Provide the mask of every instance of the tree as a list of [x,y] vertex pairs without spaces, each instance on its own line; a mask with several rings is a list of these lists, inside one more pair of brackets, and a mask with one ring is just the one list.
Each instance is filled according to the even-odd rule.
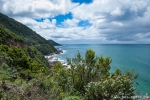
[[[68,64],[70,64],[70,68],[60,67],[60,63],[58,67],[56,65],[54,69],[56,69],[57,68],[57,73],[55,70],[57,77],[57,82],[63,89],[63,91],[68,93],[68,90],[70,93],[70,95],[72,95],[76,94],[84,96],[86,100],[101,100],[105,99],[108,100],[113,99],[115,100],[124,96],[130,98],[136,94],[134,94],[135,88],[133,87],[134,79],[138,78],[136,77],[138,76],[134,76],[132,72],[127,72],[124,74],[118,69],[113,73],[111,73],[109,72],[110,68],[110,64],[112,61],[110,58],[110,57],[103,58],[102,56],[98,57],[99,56],[95,56],[95,52],[92,50],[87,50],[85,56],[85,58],[81,57],[80,53],[78,52],[77,56],[74,58],[67,58]],[[69,91],[71,90],[73,90],[73,91]]]
[[111,63],[110,57],[103,58],[102,56],[98,57],[95,56],[95,52],[91,50],[87,50],[85,55],[85,59],[82,57],[81,56],[79,52],[78,53],[76,58],[68,59],[69,62],[67,63],[70,63],[71,67],[70,71],[72,79],[73,84],[76,89],[81,91],[81,89],[84,93],[84,86],[88,84],[89,82],[93,81],[97,81],[103,79],[101,78],[105,78],[109,76],[110,63]]

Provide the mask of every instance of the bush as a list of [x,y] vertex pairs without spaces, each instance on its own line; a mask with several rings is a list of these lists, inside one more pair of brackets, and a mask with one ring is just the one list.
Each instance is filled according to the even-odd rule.
[[[120,99],[124,97],[129,97],[129,98],[135,95],[134,93],[135,89],[132,85],[134,81],[133,80],[137,77],[133,77],[133,76],[130,72],[126,72],[126,74],[121,74],[121,71],[118,68],[115,73],[106,79],[103,79],[97,82],[92,82],[88,83],[86,87],[86,91],[85,96],[87,100],[104,100],[104,99],[108,100],[113,99],[118,99],[116,98]],[[119,74],[115,74],[119,72],[120,74],[118,75]]]
[[[122,100],[124,96],[125,97],[130,98],[135,95],[134,92],[136,88],[133,87],[134,81],[134,80],[138,77],[133,75],[133,71],[131,72],[122,73],[119,69],[116,69],[116,71],[112,73],[109,73],[111,60],[110,57],[103,58],[102,56],[98,57],[95,56],[95,52],[91,50],[87,50],[86,55],[85,53],[85,58],[81,57],[80,53],[78,51],[77,57],[71,59],[69,58],[67,59],[69,64],[70,64],[70,68],[68,68],[64,66],[59,62],[56,63],[53,68],[52,73],[46,74],[48,70],[40,69],[43,68],[37,61],[33,59],[35,55],[34,56],[34,51],[32,47],[29,54],[33,57],[31,57],[26,54],[25,54],[24,50],[18,48],[19,50],[11,48],[12,51],[9,50],[9,48],[5,47],[0,53],[4,55],[0,56],[2,57],[1,62],[5,61],[4,64],[0,65],[0,73],[1,77],[0,84],[0,99],[9,99],[11,98],[15,100],[25,99],[26,100],[36,100],[41,99],[48,100],[105,100]],[[10,68],[11,64],[13,66],[12,62],[13,63],[18,61],[17,57],[19,57],[19,53],[26,55],[20,59],[21,61],[24,59],[26,60],[23,60],[28,62],[23,62],[23,64],[19,63],[19,64],[22,69],[12,70]],[[6,59],[8,54],[4,54],[5,51],[9,51],[10,54],[14,55],[14,57]],[[12,81],[10,81],[11,75],[17,75],[16,79]],[[27,64],[30,65],[23,69],[22,67]],[[8,62],[10,62],[10,66],[7,65]],[[24,79],[28,79],[27,81]],[[123,99],[126,100],[127,98]],[[19,66],[14,66],[17,67]]]
[[[95,52],[91,50],[87,50],[86,55],[85,53],[85,58],[81,57],[80,53],[78,51],[77,57],[70,59],[71,58],[67,58],[67,60],[71,67],[69,68],[67,68],[61,65],[60,63],[55,65],[54,68],[54,72],[53,74],[58,87],[61,87],[61,91],[64,93],[63,97],[68,95],[68,96],[72,95],[83,96],[87,100],[104,100],[104,99],[108,100],[118,98],[125,96],[129,98],[135,95],[134,93],[135,89],[133,86],[134,80],[138,77],[133,75],[133,72],[127,72],[124,74],[118,69],[113,73],[111,75],[110,71],[109,73],[111,60],[110,57],[103,58],[102,56],[98,57],[95,56]],[[67,97],[70,98],[72,97]]]
[[69,96],[63,99],[64,100],[83,100],[83,99],[77,96]]

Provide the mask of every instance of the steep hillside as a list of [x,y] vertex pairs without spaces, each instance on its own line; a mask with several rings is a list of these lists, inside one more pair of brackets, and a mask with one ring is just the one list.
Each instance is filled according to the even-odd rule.
[[[31,31],[32,32],[32,30],[28,28],[20,23],[19,23],[14,20],[7,17],[8,18],[4,18],[7,16],[3,15],[0,18],[1,20],[4,19],[6,20],[2,22],[0,22],[0,80],[6,79],[6,80],[10,78],[15,80],[17,77],[21,77],[22,79],[29,80],[36,76],[34,76],[35,75],[40,73],[45,74],[49,73],[49,66],[48,61],[44,58],[43,54],[47,54],[55,51],[56,49],[51,45],[43,38],[35,33],[30,33],[28,33],[32,35],[22,35],[25,34],[22,30],[18,30],[21,28],[16,29],[16,27],[13,27],[13,25],[20,25],[24,30],[24,27],[27,31]],[[30,39],[31,44],[28,44],[29,37]],[[37,40],[31,40],[35,38],[38,37]],[[12,21],[12,27],[10,26],[9,25]],[[15,31],[17,32],[17,31],[21,33],[15,33]],[[5,76],[3,78],[3,75],[7,75]],[[7,74],[5,73],[9,73],[9,75]],[[6,71],[10,70],[9,71],[9,72]],[[8,28],[7,25],[9,26]],[[34,45],[32,44],[35,43]],[[33,76],[33,72],[34,74]]]
[[[34,46],[38,48],[37,49],[45,55],[52,52],[55,52],[56,50],[48,41],[39,35],[31,29],[24,25],[19,22],[15,21],[14,19],[10,18],[7,16],[1,13],[0,14],[0,24],[6,29],[19,36],[21,37],[26,44],[26,45],[30,46]],[[46,45],[45,51],[43,50],[41,51],[43,45]]]
[[[29,95],[32,95],[34,98],[36,94],[37,95],[36,91],[40,91],[38,95],[44,94],[46,93],[45,89],[48,87],[45,87],[45,83],[39,83],[39,82],[43,82],[43,80],[38,82],[39,79],[43,79],[45,80],[50,73],[50,68],[48,67],[51,67],[48,62],[43,55],[43,54],[47,54],[53,52],[57,51],[56,50],[49,42],[40,36],[24,25],[2,14],[0,14],[0,100],[27,100]],[[33,88],[34,85],[35,87],[37,82],[38,83],[38,87]],[[33,90],[33,93],[31,90],[31,93],[29,89]],[[36,100],[35,98],[33,99],[29,99],[32,100]],[[32,94],[35,92],[35,95]],[[43,95],[42,98],[40,99],[43,99]],[[49,99],[44,99],[47,100]]]
[[61,46],[61,44],[54,42],[56,41],[51,40],[47,40],[51,45],[56,46]]
[[24,39],[14,33],[5,28],[4,26],[0,24],[0,44],[4,44],[10,46],[24,47],[26,46],[26,44],[24,40],[22,40]]

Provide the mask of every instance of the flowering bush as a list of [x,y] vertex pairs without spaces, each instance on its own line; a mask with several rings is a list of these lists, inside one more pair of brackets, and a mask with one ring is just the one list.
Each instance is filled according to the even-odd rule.
[[134,93],[135,89],[136,88],[132,86],[132,85],[134,81],[133,80],[137,77],[132,77],[132,74],[128,72],[125,74],[121,74],[120,72],[120,75],[116,74],[116,73],[121,70],[118,69],[114,74],[109,77],[105,79],[103,79],[97,82],[92,82],[88,83],[85,87],[86,93],[85,91],[85,96],[87,100],[105,100],[103,99],[108,100],[112,99],[115,100],[119,100],[125,98],[125,99],[129,98],[127,99],[132,99],[131,97],[135,95]]

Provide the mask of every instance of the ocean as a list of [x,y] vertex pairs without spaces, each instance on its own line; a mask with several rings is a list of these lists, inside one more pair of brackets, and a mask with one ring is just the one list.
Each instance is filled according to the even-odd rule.
[[146,94],[147,93],[148,93],[150,97],[150,45],[146,44],[66,44],[62,46],[59,46],[55,47],[58,48],[64,51],[62,54],[56,55],[55,56],[55,57],[60,59],[61,60],[66,60],[66,57],[71,58],[76,56],[78,52],[79,51],[83,58],[85,55],[86,50],[90,49],[94,50],[96,55],[98,56],[102,55],[104,57],[108,56],[112,58],[111,68],[110,72],[114,72],[116,69],[117,68],[121,69],[121,71],[125,73],[127,71],[132,71],[133,68],[134,70],[134,74],[139,74],[138,79],[134,80],[137,82],[138,82],[136,93],[141,96]]

